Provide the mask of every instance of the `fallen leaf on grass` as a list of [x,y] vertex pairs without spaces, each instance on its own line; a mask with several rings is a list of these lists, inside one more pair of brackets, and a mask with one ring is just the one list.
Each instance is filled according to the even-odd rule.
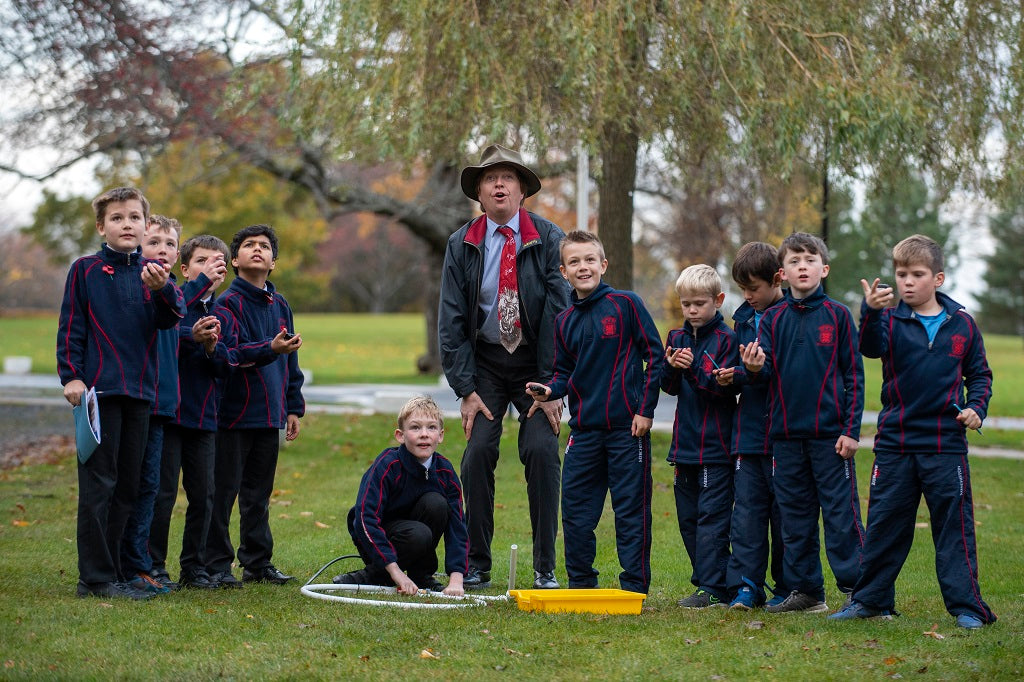
[[865,641],[865,646],[868,648],[879,648],[880,645],[877,639],[870,639]]
[[21,519],[12,520],[12,525],[16,527],[27,527],[31,525],[31,522]]
[[16,665],[15,664],[13,660],[6,660],[4,664],[5,669],[6,668],[12,668]]
[[510,655],[519,656],[523,656],[522,652],[509,648],[503,648],[506,653]]
[[919,522],[915,523],[915,528],[918,529],[925,529],[929,527],[929,523],[925,522]]
[[20,503],[16,503],[16,507],[23,513],[25,513],[26,509],[24,505]]
[[106,608],[113,608],[113,604],[106,602],[100,602],[100,606]]
[[886,678],[887,677],[891,679],[902,679],[903,677],[900,673],[896,672],[891,672],[886,674]]
[[315,625],[303,623],[299,623],[298,626],[301,629],[313,628],[314,626]]
[[891,656],[884,659],[884,664],[890,666],[904,661],[904,659],[896,656]]
[[494,506],[495,508],[500,509],[504,509],[505,507],[505,505],[500,503],[495,503]]
[[290,515],[285,513],[281,513],[278,517],[280,519],[290,519],[291,517]]
[[331,527],[327,524],[323,523],[319,521],[315,521],[314,524],[315,527],[323,529],[329,528]]
[[937,623],[932,625],[931,629],[928,631],[924,631],[922,634],[926,636],[931,637],[938,640],[944,640],[945,636],[937,632]]
[[421,659],[440,659],[440,656],[436,655],[430,648],[421,650],[419,655]]
[[254,619],[254,616],[251,614],[246,614],[246,618],[249,619]]
[[274,504],[278,506],[289,506],[293,504],[293,500],[289,500],[281,499],[282,500],[277,500],[273,501]]
[[370,656],[365,654],[359,656],[359,660],[364,662],[370,660]]
[[764,622],[755,620],[756,621],[751,621],[746,624],[747,629],[752,629],[757,630],[762,629],[766,626]]
[[916,671],[917,673],[922,674],[927,673],[928,669],[928,666],[926,665]]
[[300,511],[300,516],[306,517],[310,517],[313,516],[313,512],[309,511],[302,511],[301,513]]
[[685,637],[684,642],[689,645],[695,645],[701,643],[701,639],[697,638],[697,639],[686,638]]

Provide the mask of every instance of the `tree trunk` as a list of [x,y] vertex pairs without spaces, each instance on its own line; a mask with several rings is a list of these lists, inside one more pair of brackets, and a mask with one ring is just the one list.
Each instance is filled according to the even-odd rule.
[[633,192],[635,184],[639,139],[636,133],[626,129],[621,124],[610,124],[605,128],[601,141],[601,173],[599,181],[598,233],[604,245],[609,267],[603,279],[617,289],[632,290],[634,264],[632,234],[633,208]]
[[417,359],[417,369],[422,374],[433,374],[442,372],[439,351],[438,324],[438,310],[444,251],[437,255],[432,248],[428,256],[426,281],[424,283],[424,314],[426,330],[426,353]]

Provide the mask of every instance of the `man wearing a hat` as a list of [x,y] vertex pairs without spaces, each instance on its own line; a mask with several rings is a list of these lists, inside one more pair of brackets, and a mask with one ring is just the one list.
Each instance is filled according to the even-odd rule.
[[480,203],[484,214],[464,225],[449,238],[443,268],[439,312],[439,335],[442,364],[449,384],[461,399],[462,424],[468,441],[461,465],[470,544],[469,571],[463,582],[468,590],[490,584],[491,558],[490,548],[494,527],[494,472],[498,458],[503,416],[512,402],[520,416],[519,457],[525,466],[533,539],[534,588],[558,588],[554,573],[560,487],[560,464],[557,439],[562,408],[558,400],[538,408],[524,390],[527,382],[546,382],[552,374],[555,315],[568,305],[568,285],[559,271],[562,230],[555,224],[522,208],[522,202],[542,188],[538,176],[522,163],[520,153],[494,144],[484,150],[480,164],[463,169],[460,184],[467,197]]

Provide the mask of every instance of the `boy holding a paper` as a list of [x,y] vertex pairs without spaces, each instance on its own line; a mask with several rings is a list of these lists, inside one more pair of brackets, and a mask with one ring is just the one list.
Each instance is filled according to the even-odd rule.
[[120,541],[136,495],[156,381],[155,340],[158,329],[173,328],[185,314],[182,292],[169,280],[169,266],[142,259],[140,245],[148,221],[149,203],[136,188],[124,187],[107,191],[93,201],[97,231],[106,241],[98,253],[75,260],[68,274],[60,315],[56,346],[58,371],[67,401],[76,407],[89,387],[97,392],[101,437],[91,453],[79,443],[79,494],[77,530],[79,580],[77,595],[145,599],[153,595],[120,582]]

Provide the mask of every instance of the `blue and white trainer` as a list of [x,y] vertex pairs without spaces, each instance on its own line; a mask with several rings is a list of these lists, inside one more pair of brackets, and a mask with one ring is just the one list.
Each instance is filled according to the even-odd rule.
[[729,607],[732,610],[737,610],[748,611],[752,609],[756,606],[756,600],[754,590],[747,586],[740,588],[735,598],[730,602]]
[[960,614],[956,616],[956,626],[970,630],[979,629],[984,627],[984,622],[980,619],[970,614]]
[[844,620],[867,619],[876,618],[886,620],[892,620],[893,616],[891,611],[873,609],[855,601],[852,601],[836,612],[827,616],[827,620],[840,621]]

